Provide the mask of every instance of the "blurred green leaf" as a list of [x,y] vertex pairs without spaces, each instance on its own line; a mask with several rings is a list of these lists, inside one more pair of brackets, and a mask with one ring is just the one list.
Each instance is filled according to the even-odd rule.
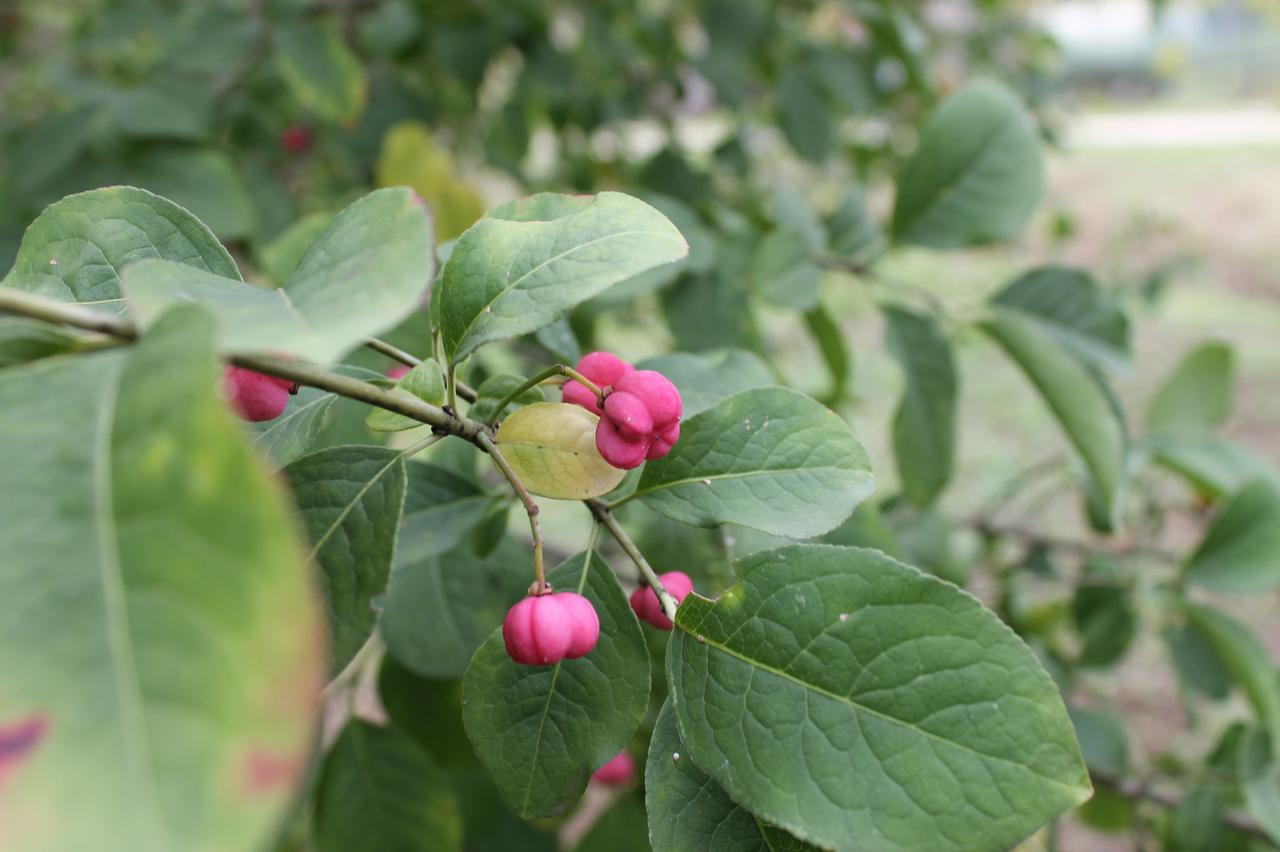
[[773,377],[767,364],[754,354],[743,350],[727,349],[694,354],[679,352],[647,358],[637,363],[637,369],[661,371],[681,392],[683,417],[687,418],[699,413],[740,391],[773,384]]
[[289,280],[307,250],[327,228],[334,218],[331,213],[322,212],[307,215],[296,221],[259,250],[257,254],[260,267],[271,284],[281,287]]
[[1251,729],[1241,740],[1238,751],[1238,770],[1248,811],[1259,823],[1272,841],[1280,845],[1280,762],[1276,759],[1271,740],[1265,732]]
[[1047,266],[1027,271],[994,296],[994,303],[1023,312],[1044,323],[1058,339],[1083,360],[1100,368],[1118,368],[1127,366],[1130,360],[1129,329],[1128,318],[1110,296],[1102,290],[1088,273],[1080,269],[1058,266]]
[[852,357],[837,319],[826,306],[820,304],[804,314],[805,323],[819,350],[830,377],[830,389],[819,400],[832,408],[845,400],[849,391],[848,387],[852,374]]
[[[445,378],[440,366],[435,360],[429,358],[422,361],[397,380],[392,392],[419,400],[435,406],[443,406],[446,396],[446,387]],[[423,425],[420,421],[385,409],[374,407],[365,420],[370,429],[382,432],[402,431]]]
[[1199,437],[1225,421],[1231,410],[1234,367],[1234,356],[1230,347],[1222,343],[1204,343],[1185,357],[1153,398],[1147,416],[1148,431],[1156,434],[1183,437]]
[[1218,592],[1251,595],[1265,593],[1280,583],[1280,486],[1265,480],[1256,480],[1246,485],[1232,497],[1210,526],[1199,546],[1185,563],[1184,574],[1188,580]]
[[1222,660],[1203,633],[1190,627],[1170,627],[1165,630],[1164,635],[1173,662],[1184,687],[1194,689],[1214,699],[1221,700],[1228,695],[1231,683]]
[[1206,605],[1183,601],[1182,606],[1190,626],[1201,634],[1221,660],[1230,676],[1241,688],[1253,707],[1256,717],[1273,741],[1280,741],[1280,680],[1267,650],[1247,627],[1224,613]]
[[321,18],[296,20],[275,29],[273,37],[273,53],[278,67],[295,100],[304,109],[330,122],[351,125],[358,120],[367,100],[368,84],[363,66],[347,45],[334,24]]
[[923,507],[933,502],[950,479],[955,446],[955,416],[957,377],[950,342],[930,316],[895,307],[885,308],[887,348],[905,372],[905,388],[894,415],[893,426],[894,452],[905,496],[916,506]]
[[1087,666],[1105,667],[1112,665],[1127,651],[1137,631],[1137,621],[1127,587],[1089,580],[1077,587],[1072,602],[1072,616],[1082,640],[1080,663]]
[[392,126],[385,133],[375,169],[378,186],[407,186],[425,201],[431,212],[437,239],[442,241],[456,238],[484,215],[485,207],[483,200],[474,188],[459,176],[459,168],[451,152],[436,141],[427,127],[419,122],[407,121]]
[[1123,718],[1113,713],[1076,708],[1070,708],[1069,713],[1085,763],[1091,771],[1101,773],[1114,779],[1123,779],[1129,771],[1128,739]]
[[819,270],[812,258],[812,251],[804,236],[788,229],[776,229],[766,234],[756,248],[751,273],[752,288],[757,295],[774,305],[805,311],[817,306],[819,291]]

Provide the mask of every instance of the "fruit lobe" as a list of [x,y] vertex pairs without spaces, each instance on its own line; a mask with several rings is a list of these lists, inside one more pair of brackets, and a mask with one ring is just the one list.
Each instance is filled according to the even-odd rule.
[[[673,624],[667,617],[655,592],[646,585],[636,589],[630,597],[631,607],[639,619],[646,622],[659,629],[672,630]],[[691,578],[683,572],[675,571],[658,575],[664,588],[679,604],[693,590],[693,584]]]
[[290,394],[295,391],[296,386],[292,381],[271,376],[235,366],[226,366],[223,376],[224,392],[233,408],[240,417],[251,422],[261,422],[277,418],[287,407]]

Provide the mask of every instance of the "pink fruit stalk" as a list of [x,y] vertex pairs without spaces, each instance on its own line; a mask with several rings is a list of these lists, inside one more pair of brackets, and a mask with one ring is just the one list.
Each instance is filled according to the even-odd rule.
[[596,770],[591,777],[592,781],[607,786],[627,786],[633,781],[635,774],[635,762],[630,752],[624,749],[608,762]]
[[292,381],[233,366],[227,366],[224,371],[223,380],[224,391],[230,403],[239,416],[251,422],[259,422],[271,420],[279,416],[288,405],[289,396],[296,392],[297,386]]
[[527,597],[512,607],[503,621],[503,639],[511,660],[524,665],[551,665],[565,659],[574,659],[584,656],[595,648],[600,630],[599,621],[593,606],[584,596],[571,592],[559,592]]
[[[666,615],[655,592],[646,585],[636,589],[630,597],[631,607],[639,619],[646,622],[659,629],[671,630],[673,625]],[[665,590],[679,603],[693,590],[692,579],[682,571],[662,573],[659,577]]]

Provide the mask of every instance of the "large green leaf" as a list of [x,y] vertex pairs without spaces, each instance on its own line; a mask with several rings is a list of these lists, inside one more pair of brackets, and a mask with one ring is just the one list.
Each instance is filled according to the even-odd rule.
[[455,364],[481,345],[534,331],[557,320],[566,310],[614,285],[649,269],[685,257],[689,246],[673,225],[653,207],[622,193],[604,192],[594,196],[536,195],[498,207],[465,232],[458,240],[445,266],[437,294],[445,354]]
[[994,303],[1031,315],[1043,323],[1070,349],[1086,361],[1100,367],[1122,367],[1128,364],[1130,357],[1128,318],[1108,293],[1102,290],[1088,273],[1080,269],[1051,265],[1030,270],[1017,278],[994,297]]
[[719,852],[764,852],[768,850],[812,850],[816,848],[787,834],[782,830],[762,822],[752,813],[734,802],[716,782],[694,764],[680,738],[675,715],[668,700],[663,704],[655,723],[645,770],[646,804],[649,838],[655,852],[682,852],[686,850],[715,850]]
[[1123,480],[1127,440],[1123,427],[1100,381],[1036,320],[1006,308],[994,307],[992,317],[981,325],[1005,350],[1034,384],[1081,456],[1090,475],[1092,490],[1103,514],[1109,518],[1115,515],[1118,492]]
[[897,241],[944,249],[1011,238],[1024,226],[1040,200],[1043,181],[1042,151],[1030,120],[1014,94],[1000,84],[980,80],[965,87],[946,99],[925,122],[918,148],[897,176],[897,192],[891,231]]
[[1200,437],[1229,417],[1232,401],[1234,358],[1232,349],[1224,343],[1211,342],[1200,345],[1183,359],[1152,400],[1147,418],[1148,431],[1161,435],[1183,437]]
[[799,545],[756,554],[739,563],[741,582],[714,602],[691,594],[680,606],[666,661],[673,706],[688,755],[741,805],[797,836],[838,850],[1005,849],[1089,795],[1091,789],[1067,714],[1052,682],[1030,650],[999,619],[968,594],[873,551],[820,545]]
[[1202,541],[1184,566],[1187,579],[1216,591],[1239,594],[1263,594],[1280,583],[1280,486],[1267,480],[1255,480],[1236,493],[1213,522]]
[[1250,702],[1259,721],[1274,742],[1280,741],[1280,678],[1267,650],[1246,626],[1218,610],[1205,605],[1184,601],[1182,606],[1190,626],[1201,634],[1218,656],[1233,680],[1239,685]]
[[887,346],[905,372],[905,388],[893,419],[894,451],[904,493],[909,501],[920,507],[929,505],[946,485],[951,475],[955,444],[955,415],[957,379],[950,342],[930,317],[894,307],[885,310]]
[[170,315],[131,352],[46,360],[0,372],[0,464],[4,485],[0,504],[0,671],[0,739],[19,746],[1,749],[0,844],[4,849],[215,850],[259,848],[270,840],[305,771],[322,670],[321,620],[303,546],[283,492],[256,460],[218,395],[211,323],[191,308]]
[[462,852],[463,830],[460,806],[446,774],[434,764],[427,752],[413,739],[396,729],[382,727],[354,718],[345,727],[325,759],[316,801],[315,838],[320,852]]
[[727,349],[694,354],[679,352],[647,358],[635,364],[638,369],[654,370],[662,373],[675,384],[681,395],[683,416],[687,418],[704,411],[737,392],[752,388],[770,386],[775,382],[767,364],[756,355],[745,350]]
[[115,302],[122,297],[119,274],[123,266],[147,258],[160,258],[223,277],[239,280],[240,274],[232,258],[209,229],[185,209],[164,198],[134,187],[110,187],[69,196],[47,207],[25,232],[13,268],[3,282],[5,286],[35,291],[52,298],[84,302]]
[[803,538],[822,534],[839,525],[874,488],[865,450],[842,419],[812,399],[789,389],[773,387],[744,390],[682,423],[680,440],[666,457],[647,463],[635,495],[658,511],[678,521],[703,526],[734,522],[780,536]]
[[463,682],[463,720],[474,749],[513,810],[524,819],[561,813],[584,791],[591,772],[615,756],[631,737],[644,715],[650,688],[648,653],[640,626],[611,568],[597,553],[590,551],[572,557],[549,574],[549,582],[560,591],[575,590],[592,601],[600,621],[600,639],[595,649],[586,656],[544,667],[516,665],[507,655],[500,628],[494,631],[474,655]]
[[311,557],[320,568],[328,607],[332,641],[332,671],[340,672],[366,642],[377,620],[372,601],[386,590],[395,553],[396,534],[405,500],[406,477],[403,453],[375,446],[340,446],[301,457],[284,469],[312,545]]
[[274,31],[274,53],[280,72],[298,104],[323,119],[336,123],[353,124],[360,116],[367,98],[368,84],[361,62],[346,45],[338,28],[330,22],[317,17],[296,20]]
[[532,579],[533,565],[529,547],[505,536],[494,551],[480,558],[465,542],[442,554],[399,560],[383,605],[380,632],[393,655],[416,673],[431,678],[460,678],[475,651],[500,623],[510,605],[526,591]]
[[172,262],[149,260],[131,265],[124,273],[124,287],[131,309],[145,327],[176,302],[197,302],[209,308],[219,320],[219,343],[224,351],[241,352],[266,351],[285,353],[320,362],[333,362],[368,337],[397,325],[418,306],[435,270],[429,215],[418,198],[406,189],[384,189],[368,194],[342,211],[306,252],[288,282],[281,289],[260,288]]

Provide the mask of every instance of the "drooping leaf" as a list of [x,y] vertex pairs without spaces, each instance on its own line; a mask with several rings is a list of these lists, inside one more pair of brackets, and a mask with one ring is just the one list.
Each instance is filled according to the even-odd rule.
[[1233,618],[1212,607],[1184,600],[1182,606],[1190,626],[1201,634],[1219,657],[1234,682],[1240,687],[1251,704],[1260,723],[1274,741],[1280,741],[1280,680],[1267,650],[1248,628]]
[[320,852],[393,849],[402,852],[462,852],[463,830],[460,806],[447,776],[416,741],[393,727],[383,727],[354,718],[345,727],[325,759],[315,810],[315,839]]
[[852,374],[852,356],[843,336],[839,323],[827,307],[821,304],[804,314],[805,323],[819,350],[830,376],[831,386],[825,395],[819,399],[829,406],[835,406],[844,400],[848,394],[848,387]]
[[1104,774],[1114,779],[1122,779],[1127,775],[1129,764],[1128,739],[1122,718],[1113,713],[1072,707],[1069,713],[1086,764],[1090,770]]
[[769,232],[762,238],[755,251],[751,274],[752,288],[757,295],[774,305],[805,311],[817,306],[819,293],[819,270],[812,258],[812,248],[803,236],[791,230],[780,228]]
[[1220,700],[1228,696],[1231,684],[1223,662],[1213,647],[1202,633],[1190,627],[1171,627],[1165,630],[1164,635],[1172,660],[1184,687],[1194,689],[1214,699]]
[[380,631],[390,651],[405,665],[423,677],[460,678],[475,651],[502,620],[508,608],[526,591],[533,578],[533,563],[529,547],[505,536],[496,549],[484,557],[478,557],[464,541],[447,552],[410,559],[397,559],[396,570],[384,600]]
[[[432,359],[426,359],[414,367],[397,381],[393,392],[438,406],[444,404],[446,391],[445,378],[439,364]],[[382,432],[401,431],[418,427],[422,425],[421,421],[381,408],[374,408],[366,418],[366,422],[370,429]]]
[[164,198],[134,187],[110,187],[69,196],[47,207],[25,232],[13,267],[3,285],[38,292],[48,297],[81,302],[118,302],[121,298],[119,269],[145,258],[161,258],[215,275],[238,280],[241,276],[230,255],[209,229],[185,209]]
[[956,439],[955,416],[957,377],[950,342],[932,319],[925,315],[894,307],[885,310],[887,346],[905,373],[905,387],[893,419],[894,453],[906,498],[919,507],[927,506],[936,498],[950,479]]
[[636,364],[637,369],[658,371],[671,380],[681,394],[683,417],[688,418],[709,408],[739,391],[773,385],[774,379],[767,364],[756,355],[745,350],[727,349],[694,354],[679,352],[647,358]]
[[1109,519],[1115,515],[1117,496],[1123,480],[1127,440],[1122,423],[1098,379],[1036,321],[1012,310],[996,307],[990,319],[982,324],[982,328],[1000,344],[1036,387],[1083,459],[1100,512]]
[[1227,344],[1211,342],[1200,345],[1185,357],[1152,400],[1147,418],[1148,431],[1159,435],[1182,437],[1199,437],[1221,424],[1230,415],[1235,356]]
[[655,723],[645,770],[646,805],[649,837],[655,852],[678,852],[696,849],[713,849],[725,852],[758,852],[762,850],[813,850],[817,848],[788,835],[782,830],[762,822],[753,814],[733,801],[715,781],[695,765],[681,741],[675,715],[668,700],[663,704]]
[[255,446],[279,466],[286,465],[308,452],[325,427],[333,405],[339,399],[335,394],[310,387],[303,387],[291,398],[284,412],[273,420],[247,424],[247,428],[255,432]]
[[651,268],[680,259],[689,252],[684,238],[660,212],[636,199],[613,191],[592,196],[536,195],[498,207],[460,236],[447,263],[433,300],[438,300],[445,355],[455,364],[483,344],[528,333],[555,321],[568,309],[618,283]]
[[1242,738],[1238,748],[1238,770],[1248,811],[1257,821],[1273,842],[1280,844],[1280,763],[1277,759],[1271,738],[1263,731],[1251,730]]
[[273,51],[278,67],[295,100],[304,109],[327,121],[344,124],[353,124],[363,111],[367,97],[368,85],[363,66],[344,41],[337,27],[323,18],[298,18],[274,30]]
[[1184,572],[1188,580],[1219,592],[1239,594],[1263,594],[1280,583],[1280,485],[1266,480],[1254,480],[1234,495],[1215,519],[1198,547],[1185,564]]
[[0,372],[0,464],[5,484],[0,524],[0,659],[5,687],[0,692],[0,727],[20,748],[6,752],[0,811],[0,845],[15,849],[87,849],[127,852],[146,848],[249,849],[269,843],[305,772],[322,670],[321,623],[303,546],[283,493],[256,460],[216,390],[219,371],[211,350],[212,324],[191,308],[173,312],[131,351],[47,360]]
[[377,619],[371,602],[386,590],[395,552],[396,534],[405,500],[405,465],[402,452],[371,446],[343,446],[323,450],[297,459],[284,469],[311,543],[311,559],[319,566],[330,617],[332,670],[336,674],[346,666],[370,636]]
[[1103,667],[1112,665],[1127,651],[1137,631],[1137,618],[1131,603],[1129,590],[1122,585],[1098,581],[1080,585],[1076,588],[1072,603],[1072,616],[1082,641],[1080,660],[1081,665]]
[[634,496],[642,499],[648,506],[676,520],[702,526],[737,523],[777,535],[800,538],[823,534],[841,523],[872,490],[873,481],[865,451],[842,419],[810,398],[785,388],[746,389],[682,423],[680,439],[666,457],[647,463]]
[[608,464],[596,448],[595,435],[598,419],[596,415],[578,406],[565,403],[534,403],[512,413],[504,419],[497,433],[497,444],[503,455],[531,493],[555,499],[586,499],[608,493],[622,481],[626,472]]
[[740,584],[713,602],[692,594],[680,606],[666,661],[673,705],[688,756],[744,807],[801,838],[839,850],[1007,848],[1052,817],[1086,799],[1091,790],[1066,711],[1049,676],[1021,640],[971,596],[874,551],[803,544],[758,554],[739,562]]
[[610,566],[597,554],[590,551],[574,556],[549,573],[548,580],[558,591],[574,590],[590,599],[600,620],[600,637],[596,648],[584,657],[542,667],[517,665],[507,655],[500,628],[494,631],[474,655],[463,682],[463,721],[474,748],[513,811],[525,819],[561,813],[581,795],[592,772],[616,755],[640,725],[648,699],[650,686],[648,654],[641,628]]
[[366,339],[400,323],[417,307],[433,275],[434,261],[429,220],[423,204],[407,189],[384,189],[368,194],[342,211],[310,247],[283,288],[263,289],[171,262],[153,259],[130,265],[124,272],[124,287],[131,309],[144,328],[176,302],[197,302],[208,308],[219,320],[219,345],[224,351],[285,353],[324,363],[335,360]]
[[994,297],[994,303],[1028,314],[1046,325],[1057,338],[1083,360],[1101,368],[1117,368],[1128,366],[1130,355],[1128,318],[1107,292],[1102,290],[1088,273],[1080,269],[1058,266],[1046,266],[1030,270],[1017,278]]
[[1011,238],[1024,226],[1039,202],[1044,179],[1041,147],[1023,107],[1012,92],[1001,85],[987,80],[971,83],[946,99],[932,114],[923,127],[919,147],[897,175],[897,193],[891,230],[896,241],[945,249]]

